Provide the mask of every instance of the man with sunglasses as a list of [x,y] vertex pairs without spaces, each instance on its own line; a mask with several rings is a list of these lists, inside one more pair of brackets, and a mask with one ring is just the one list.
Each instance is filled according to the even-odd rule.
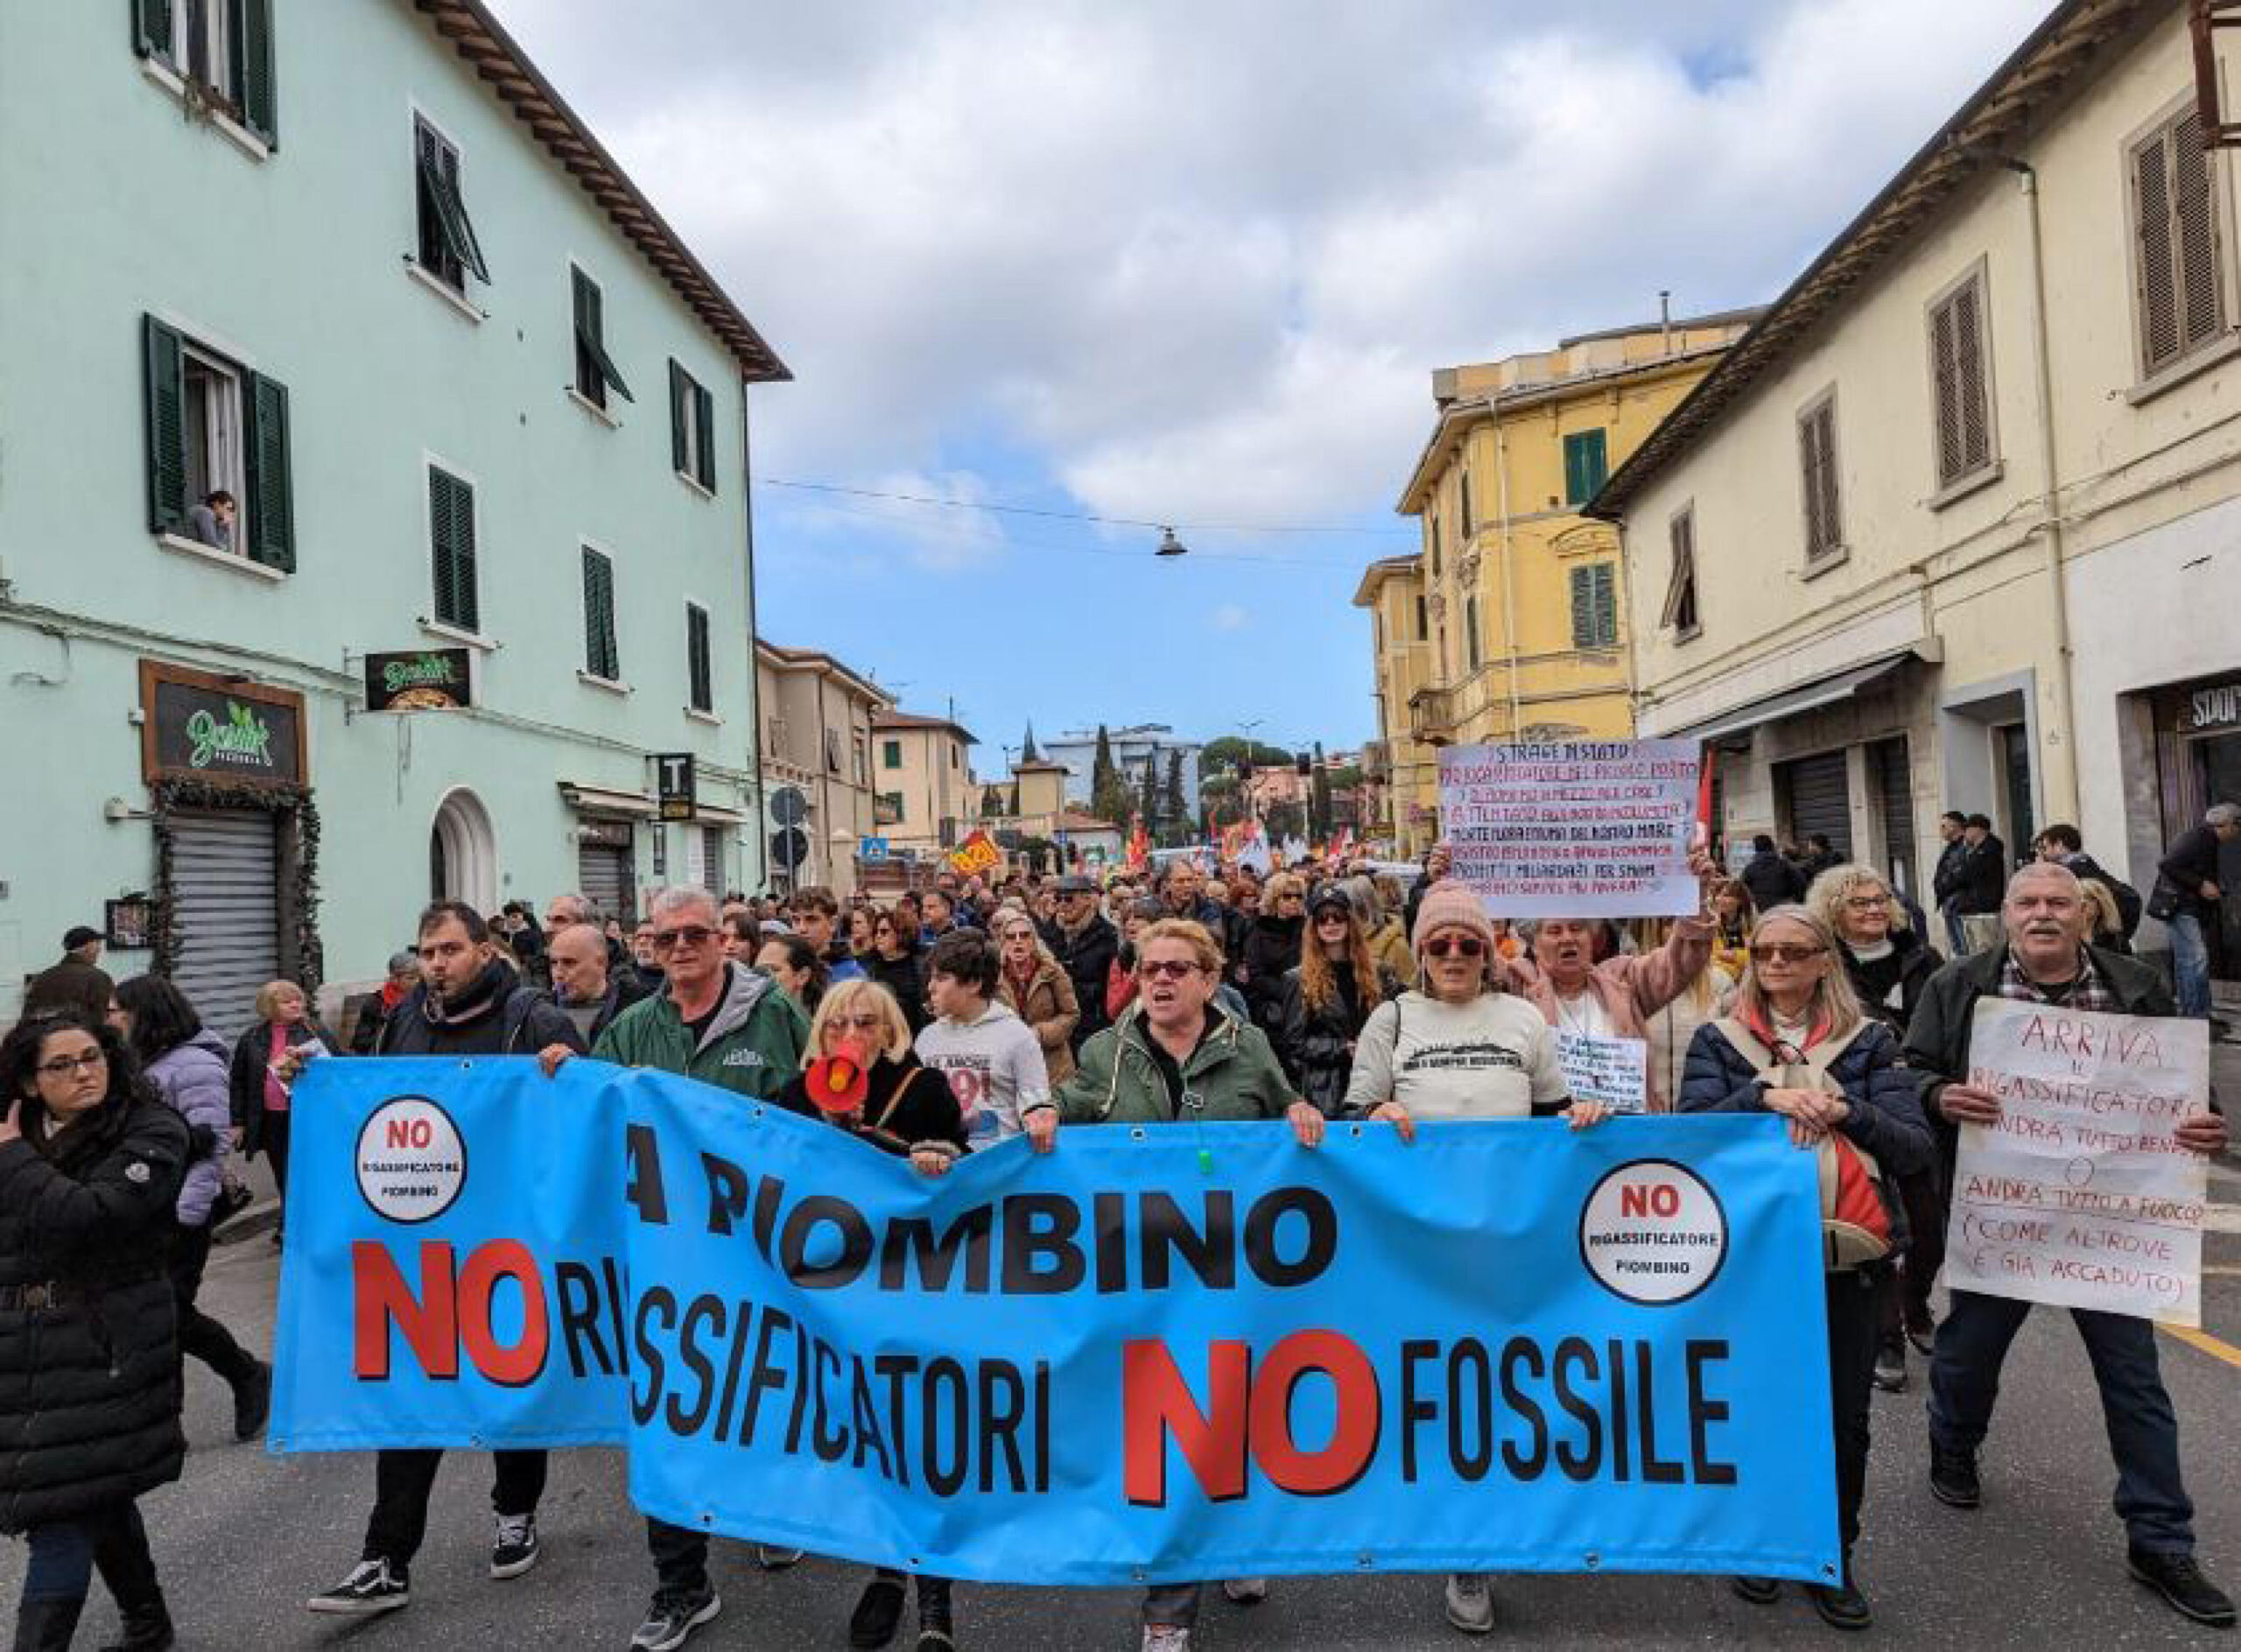
[[[725,955],[719,900],[706,889],[673,887],[654,896],[647,941],[664,970],[664,990],[618,1015],[591,1051],[594,1059],[681,1074],[755,1100],[776,1100],[799,1068],[809,1030],[800,1009],[769,977]],[[648,1543],[657,1575],[648,1615],[629,1642],[636,1652],[671,1652],[722,1609],[707,1572],[707,1535],[647,1517]],[[758,1543],[757,1561],[769,1571],[799,1560],[800,1550]],[[568,1058],[566,1049],[546,1049],[540,1058],[549,1076]]]

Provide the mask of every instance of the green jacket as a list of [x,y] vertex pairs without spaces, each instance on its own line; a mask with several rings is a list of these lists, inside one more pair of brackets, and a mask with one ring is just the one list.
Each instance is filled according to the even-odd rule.
[[618,1015],[601,1034],[591,1052],[594,1058],[619,1065],[671,1072],[755,1099],[776,1100],[799,1070],[809,1029],[802,1011],[769,978],[735,961],[731,962],[724,1002],[697,1049],[673,1002],[664,992],[641,1001]]
[[[1083,1046],[1077,1072],[1059,1086],[1055,1096],[1062,1121],[1071,1123],[1161,1123],[1177,1121],[1163,1079],[1150,1051],[1142,1004],[1135,1004],[1115,1023],[1095,1033]],[[1297,1097],[1263,1032],[1210,1002],[1207,1010],[1215,1025],[1183,1066],[1185,1090],[1199,1098],[1198,1105],[1181,1114],[1181,1121],[1227,1121],[1277,1119]]]

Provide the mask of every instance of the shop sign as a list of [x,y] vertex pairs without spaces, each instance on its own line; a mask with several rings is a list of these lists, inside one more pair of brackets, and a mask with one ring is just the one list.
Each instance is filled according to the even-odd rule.
[[460,648],[368,654],[364,659],[365,709],[370,713],[397,713],[465,708],[472,704],[470,650]]
[[657,754],[654,758],[657,780],[658,818],[664,821],[693,821],[697,816],[694,758],[692,754]]
[[633,828],[629,822],[601,819],[587,818],[580,821],[576,833],[579,842],[585,845],[628,849],[633,846]]
[[301,694],[143,660],[140,666],[144,779],[151,784],[166,778],[219,779],[255,785],[300,785],[306,777],[304,700]]
[[2180,719],[2180,732],[2192,734],[2241,728],[2241,680],[2192,690],[2183,701]]

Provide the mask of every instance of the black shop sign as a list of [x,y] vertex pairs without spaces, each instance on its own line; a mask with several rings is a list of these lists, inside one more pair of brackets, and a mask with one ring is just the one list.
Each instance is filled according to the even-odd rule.
[[168,779],[213,779],[249,785],[302,786],[306,776],[305,706],[302,695],[251,682],[144,661],[140,663],[143,773],[148,784]]
[[366,710],[370,713],[397,713],[464,708],[472,705],[470,650],[459,648],[369,654],[363,662]]

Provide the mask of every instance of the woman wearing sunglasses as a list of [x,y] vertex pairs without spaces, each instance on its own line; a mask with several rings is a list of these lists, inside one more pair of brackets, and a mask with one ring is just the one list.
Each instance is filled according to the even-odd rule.
[[1358,1039],[1370,1015],[1383,1002],[1398,995],[1400,985],[1373,961],[1369,945],[1347,893],[1336,883],[1325,883],[1314,895],[1298,964],[1284,975],[1274,1035],[1279,1058],[1304,1097],[1327,1116],[1336,1116],[1345,1102]]
[[190,1150],[187,1124],[151,1093],[119,1033],[67,1013],[23,1021],[0,1044],[0,1532],[27,1535],[30,1547],[13,1643],[18,1649],[68,1648],[96,1568],[116,1600],[129,1646],[170,1646],[172,1630],[136,1499],[179,1475],[184,1456],[174,1290],[165,1267],[172,1214]]
[[[1785,903],[1757,919],[1732,1016],[1700,1028],[1690,1047],[1678,1100],[1679,1111],[1772,1113],[1786,1117],[1792,1145],[1823,1156],[1825,1290],[1840,1534],[1845,1553],[1844,1572],[1836,1585],[1807,1585],[1808,1596],[1823,1619],[1838,1628],[1865,1629],[1873,1618],[1850,1567],[1865,1488],[1879,1288],[1906,1238],[1903,1206],[1873,1185],[1876,1178],[1916,1175],[1933,1163],[1933,1142],[1912,1076],[1900,1065],[1900,1045],[1886,1024],[1865,1014],[1837,956],[1837,934],[1820,917],[1803,906]],[[1735,1592],[1753,1604],[1770,1604],[1780,1596],[1778,1582],[1747,1577],[1734,1579]]]
[[[811,1024],[804,1067],[780,1096],[780,1105],[804,1116],[821,1118],[882,1151],[904,1157],[922,1176],[941,1177],[966,1149],[967,1139],[958,1102],[944,1076],[919,1063],[907,1020],[895,996],[879,983],[861,978],[834,983],[821,1000]],[[855,1648],[884,1648],[894,1636],[903,1606],[905,1573],[882,1568],[862,1591],[849,1622],[849,1644]],[[918,1652],[945,1652],[954,1646],[950,1581],[921,1574],[917,1580],[919,1615]],[[861,1073],[862,1082],[836,1091],[832,1058],[842,1058]]]

